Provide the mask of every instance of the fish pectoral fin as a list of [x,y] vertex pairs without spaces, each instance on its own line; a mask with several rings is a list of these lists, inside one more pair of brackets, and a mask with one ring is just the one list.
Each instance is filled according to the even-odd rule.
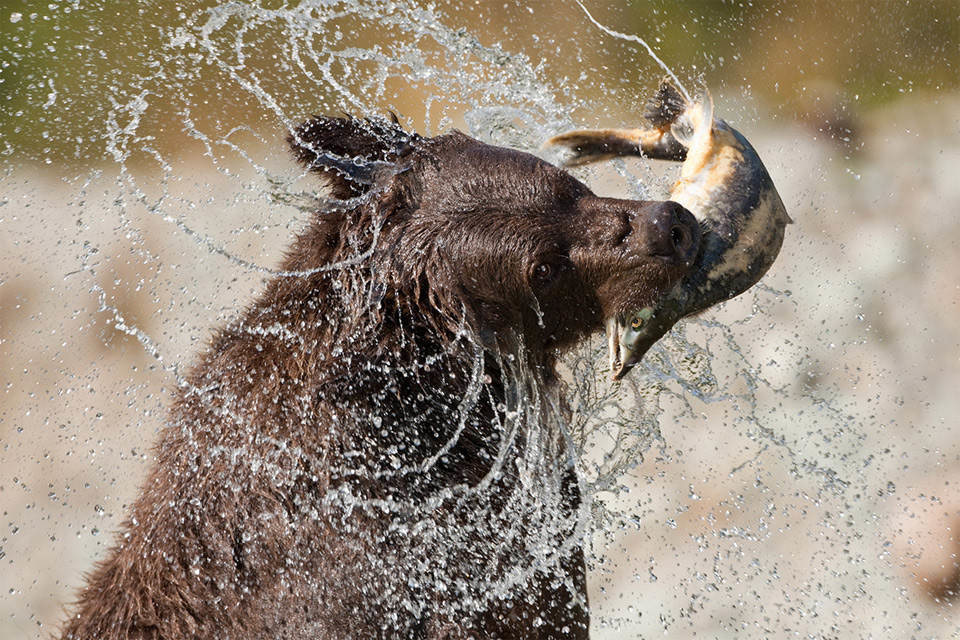
[[671,130],[671,134],[683,145],[689,148],[692,144],[695,133],[695,129],[693,124],[688,117],[682,117],[673,123]]
[[714,118],[713,114],[714,108],[714,104],[710,90],[706,88],[700,102],[702,106],[701,116],[705,122],[710,124],[712,126]]
[[713,126],[713,102],[709,90],[700,97],[698,101],[681,114],[673,123],[670,130],[673,136],[683,145],[690,149],[696,148],[703,151],[712,148],[714,135]]

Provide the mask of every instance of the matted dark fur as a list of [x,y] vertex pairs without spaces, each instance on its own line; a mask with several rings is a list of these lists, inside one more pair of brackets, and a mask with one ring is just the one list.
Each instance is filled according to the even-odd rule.
[[650,304],[687,271],[697,250],[699,232],[692,216],[677,204],[599,198],[570,175],[528,154],[486,145],[457,132],[430,139],[404,132],[395,122],[317,118],[293,131],[290,142],[299,161],[325,177],[338,204],[325,205],[309,222],[259,300],[219,333],[186,378],[155,451],[156,462],[111,551],[90,576],[62,631],[74,640],[169,638],[586,638],[588,621],[582,540],[584,517],[554,362],[562,351],[603,326],[605,318]]

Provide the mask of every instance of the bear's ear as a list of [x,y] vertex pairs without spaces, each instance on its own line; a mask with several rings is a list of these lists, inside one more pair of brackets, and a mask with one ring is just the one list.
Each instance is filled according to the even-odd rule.
[[288,137],[288,141],[298,161],[309,169],[322,173],[329,180],[332,197],[342,199],[359,196],[368,190],[375,181],[378,170],[383,169],[411,150],[420,137],[404,131],[400,126],[395,115],[391,113],[391,120],[368,118],[362,119],[351,117],[316,117],[297,126]]

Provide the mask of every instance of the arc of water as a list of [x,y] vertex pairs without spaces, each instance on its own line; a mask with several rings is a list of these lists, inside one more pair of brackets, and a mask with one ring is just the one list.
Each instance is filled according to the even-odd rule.
[[575,1],[594,25],[601,30],[611,36],[617,38],[637,43],[643,46],[649,54],[656,62],[672,79],[688,101],[692,101],[690,95],[682,83],[670,67],[659,58],[649,44],[641,38],[635,35],[622,33],[609,28],[596,20],[580,0]]

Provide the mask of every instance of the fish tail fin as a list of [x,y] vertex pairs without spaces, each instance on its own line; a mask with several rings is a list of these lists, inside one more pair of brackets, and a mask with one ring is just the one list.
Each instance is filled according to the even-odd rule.
[[555,136],[545,143],[544,147],[555,146],[565,148],[567,156],[562,159],[562,164],[569,167],[581,165],[622,156],[641,155],[642,149],[642,131],[637,129],[605,129],[603,130],[578,130]]
[[643,115],[656,129],[667,129],[686,111],[689,105],[687,101],[681,93],[666,77],[661,83],[657,92],[647,101]]

